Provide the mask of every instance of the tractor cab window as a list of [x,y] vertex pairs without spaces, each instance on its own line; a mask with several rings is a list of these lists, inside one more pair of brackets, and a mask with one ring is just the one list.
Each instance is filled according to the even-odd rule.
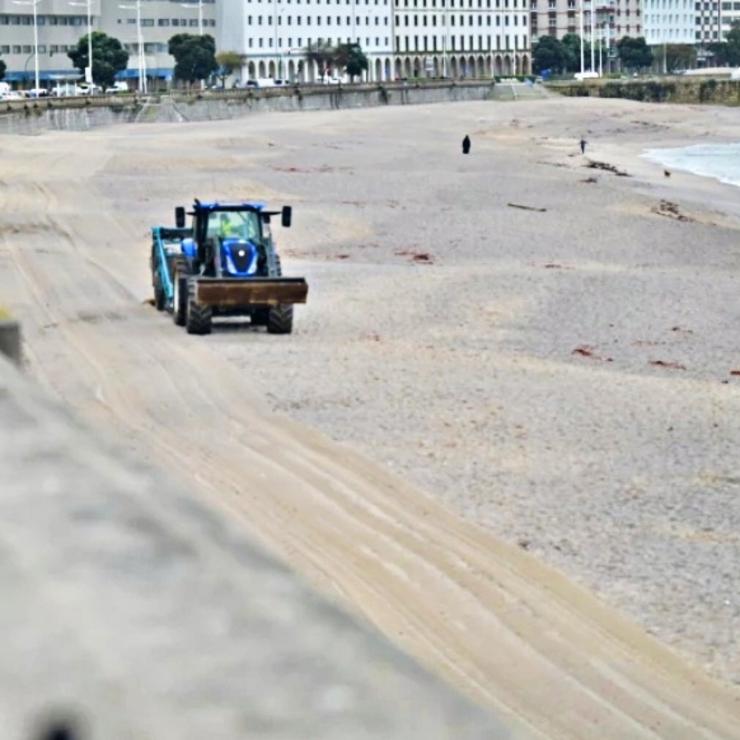
[[209,216],[207,231],[207,238],[233,239],[246,240],[258,243],[260,239],[260,218],[258,213],[251,211],[225,211],[221,212],[212,212]]

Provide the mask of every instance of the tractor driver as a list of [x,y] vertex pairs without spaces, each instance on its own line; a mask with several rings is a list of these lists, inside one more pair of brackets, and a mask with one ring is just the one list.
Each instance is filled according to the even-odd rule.
[[238,218],[237,214],[225,213],[221,213],[219,217],[218,235],[222,240],[230,238],[240,237],[242,236],[239,232],[243,230],[240,228],[241,224],[235,223],[235,219]]
[[217,215],[217,220],[213,215],[209,224],[209,233],[211,230],[211,223],[214,229],[214,236],[218,236],[219,240],[232,239],[247,240],[257,242],[259,241],[259,221],[257,216],[252,213],[230,212],[222,212]]

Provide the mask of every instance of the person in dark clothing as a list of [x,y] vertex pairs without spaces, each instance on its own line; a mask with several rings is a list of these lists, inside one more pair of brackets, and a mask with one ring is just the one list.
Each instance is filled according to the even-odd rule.
[[466,135],[463,140],[462,143],[462,150],[463,154],[468,154],[470,151],[471,145],[471,141],[468,135]]
[[580,141],[580,145],[581,153],[585,155],[586,145],[587,143],[584,137],[581,137]]

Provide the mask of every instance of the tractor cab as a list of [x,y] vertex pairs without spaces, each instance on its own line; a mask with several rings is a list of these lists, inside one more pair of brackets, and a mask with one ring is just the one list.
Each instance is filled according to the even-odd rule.
[[[211,277],[229,277],[240,278],[272,275],[273,270],[271,265],[273,252],[269,223],[271,216],[281,213],[283,226],[290,226],[291,210],[289,206],[284,207],[281,212],[266,211],[262,203],[248,202],[235,204],[207,203],[196,200],[190,214],[193,218],[192,227],[192,236],[182,240],[182,252],[191,262],[196,273]],[[176,220],[184,226],[186,214],[183,209],[177,209]]]
[[214,274],[218,277],[243,277],[264,274],[265,256],[262,233],[262,220],[258,211],[246,210],[248,211],[212,211],[208,213],[205,225],[205,241],[214,257]]

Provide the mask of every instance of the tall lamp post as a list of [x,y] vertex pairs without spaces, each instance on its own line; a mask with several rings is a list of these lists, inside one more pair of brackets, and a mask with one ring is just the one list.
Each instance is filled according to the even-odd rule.
[[444,70],[443,75],[446,79],[449,75],[448,54],[449,33],[448,28],[448,4],[443,0],[444,6],[444,12],[443,16],[444,22],[443,51],[444,49],[443,58],[443,66]]
[[136,0],[136,5],[118,5],[120,9],[136,11],[137,34],[138,56],[138,66],[139,76],[138,85],[139,91],[143,94],[147,94],[146,63],[144,49],[141,19],[141,0]]
[[273,15],[274,37],[275,53],[277,57],[276,72],[276,79],[284,79],[283,70],[283,62],[282,45],[278,45],[280,40],[279,36],[278,21],[279,17],[282,17],[282,7],[279,12],[277,7],[279,0],[273,0]]
[[35,75],[35,89],[37,93],[40,88],[40,72],[39,67],[38,42],[37,7],[41,0],[13,0],[14,4],[19,5],[32,7],[33,17],[34,51]]
[[86,0],[86,2],[69,2],[69,5],[79,7],[84,6],[87,10],[88,40],[88,65],[85,70],[85,81],[91,85],[93,84],[93,64],[92,41],[92,0]]
[[584,72],[584,4],[585,0],[581,0],[580,7],[580,72],[582,76]]
[[595,0],[590,0],[590,28],[591,50],[591,71],[595,72]]

